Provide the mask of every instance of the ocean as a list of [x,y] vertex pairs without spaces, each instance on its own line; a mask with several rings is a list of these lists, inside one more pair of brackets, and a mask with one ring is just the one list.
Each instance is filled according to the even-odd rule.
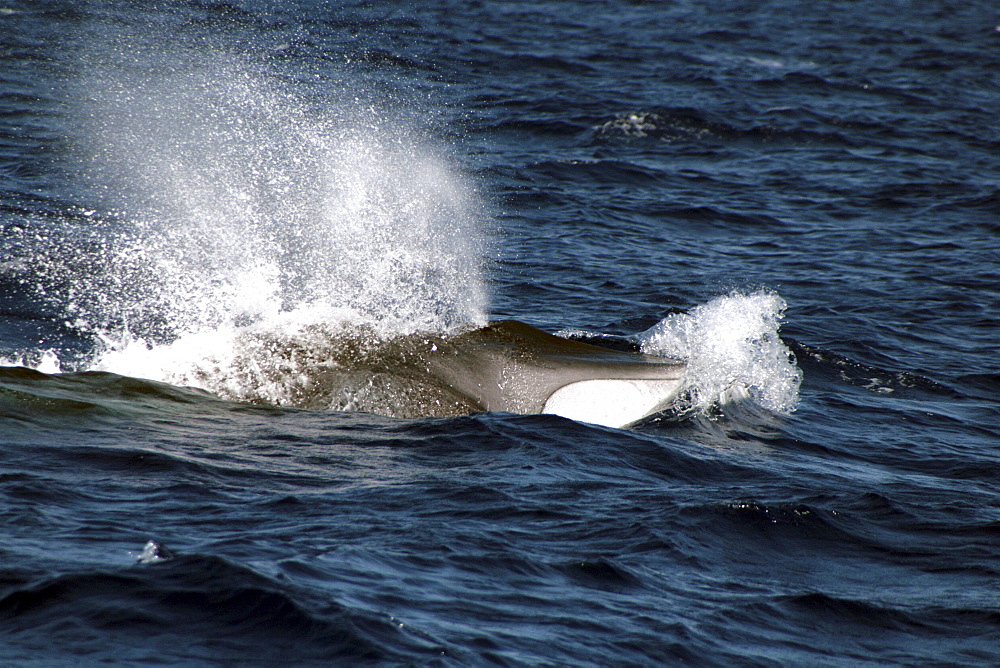
[[8,0],[0,5],[0,665],[18,665],[851,666],[1000,664],[1000,10],[986,0],[877,3],[595,0],[424,2]]

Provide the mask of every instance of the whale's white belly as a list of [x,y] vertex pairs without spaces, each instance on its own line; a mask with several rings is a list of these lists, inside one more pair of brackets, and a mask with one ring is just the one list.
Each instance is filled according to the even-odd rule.
[[553,392],[544,405],[541,413],[554,414],[582,422],[614,427],[624,427],[658,411],[674,398],[682,382],[678,379],[661,380],[639,379],[592,379],[575,382],[564,386]]

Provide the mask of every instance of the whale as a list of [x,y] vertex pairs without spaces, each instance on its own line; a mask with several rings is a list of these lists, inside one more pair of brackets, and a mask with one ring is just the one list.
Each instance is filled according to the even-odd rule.
[[526,414],[554,414],[577,421],[613,427],[628,426],[663,409],[675,399],[682,386],[686,367],[682,361],[555,336],[519,321],[496,321],[484,327],[450,338],[444,346],[436,347],[426,358],[429,373],[482,410]]
[[449,417],[485,411],[521,414],[550,414],[588,423],[612,427],[626,427],[664,409],[677,397],[684,383],[686,364],[679,360],[643,354],[627,341],[593,335],[589,341],[557,336],[516,320],[502,320],[445,333],[422,332],[385,336],[373,328],[324,325],[309,326],[290,338],[265,331],[249,332],[237,343],[240,351],[227,373],[220,375],[217,368],[198,378],[204,388],[231,399],[307,409],[370,413],[403,418]]

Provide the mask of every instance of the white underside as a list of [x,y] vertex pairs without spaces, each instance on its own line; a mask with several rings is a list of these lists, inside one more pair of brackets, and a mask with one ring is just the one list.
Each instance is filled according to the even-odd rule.
[[546,402],[542,413],[553,414],[583,422],[613,427],[623,427],[635,422],[659,410],[673,398],[681,384],[679,380],[594,379],[572,383],[555,391]]

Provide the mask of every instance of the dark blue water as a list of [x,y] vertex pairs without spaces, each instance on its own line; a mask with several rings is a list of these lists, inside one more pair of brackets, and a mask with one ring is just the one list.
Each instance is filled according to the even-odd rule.
[[[0,663],[68,665],[99,663],[397,665],[996,665],[1000,659],[1000,12],[990,2],[809,3],[432,2],[406,9],[384,2],[7,3],[0,7],[0,390]],[[679,402],[626,430],[600,427],[555,416],[492,413],[404,419],[407,397],[377,393],[392,364],[368,354],[337,408],[376,406],[383,415],[315,407],[315,379],[364,342],[445,333],[507,317],[567,336],[650,345],[655,332],[684,330],[681,346],[646,350],[688,358],[692,381]]]

